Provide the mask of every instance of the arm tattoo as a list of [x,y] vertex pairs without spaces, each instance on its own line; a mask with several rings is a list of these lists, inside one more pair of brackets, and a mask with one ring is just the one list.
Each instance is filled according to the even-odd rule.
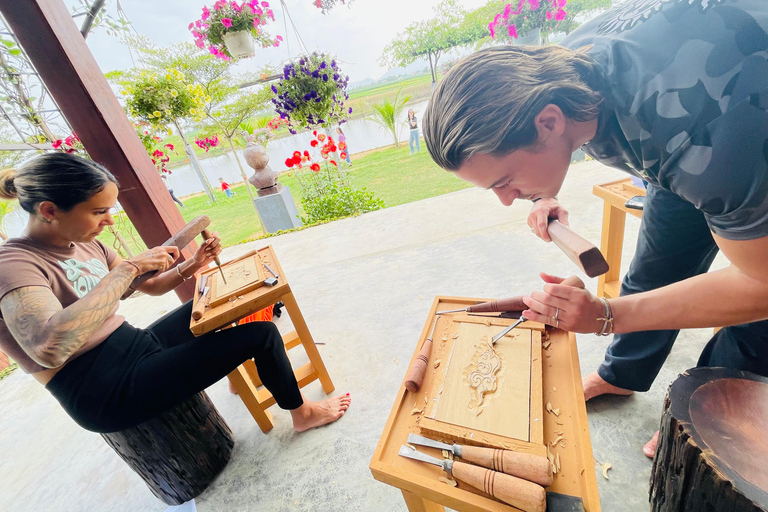
[[11,333],[24,351],[38,364],[50,368],[60,366],[85,343],[102,325],[134,277],[132,269],[126,265],[117,267],[110,272],[87,294],[66,308],[62,308],[61,304],[49,289],[37,286],[23,287],[8,293],[0,302],[0,310]]

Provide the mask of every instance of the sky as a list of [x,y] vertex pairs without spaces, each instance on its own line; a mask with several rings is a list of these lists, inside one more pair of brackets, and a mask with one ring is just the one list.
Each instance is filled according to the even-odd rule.
[[[336,55],[351,82],[361,81],[366,78],[376,79],[388,71],[377,62],[386,45],[411,23],[434,17],[433,8],[440,0],[355,0],[348,6],[339,4],[324,16],[311,0],[285,0],[289,14],[309,51],[323,51]],[[150,40],[161,47],[183,41],[194,42],[188,27],[189,23],[199,19],[204,0],[119,0],[121,7],[137,31],[148,36]],[[289,21],[286,38],[285,19],[279,0],[272,0],[270,4],[277,19],[266,26],[268,33],[273,37],[279,34],[286,39],[278,48],[258,49],[255,57],[238,61],[231,70],[236,73],[258,71],[266,64],[280,65],[285,61],[298,56],[300,51],[295,33]],[[109,36],[102,27],[88,36],[88,44],[103,72],[133,67],[129,50],[114,37]],[[485,4],[488,0],[463,0],[464,8],[470,10]],[[116,17],[116,0],[108,0],[106,9]],[[66,5],[75,5],[78,0],[65,0]]]

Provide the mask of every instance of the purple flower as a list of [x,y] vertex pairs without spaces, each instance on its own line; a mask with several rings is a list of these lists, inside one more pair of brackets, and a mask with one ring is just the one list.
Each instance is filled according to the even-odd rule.
[[304,96],[304,100],[307,101],[311,100],[312,99],[312,95],[308,93],[307,92]]
[[323,63],[322,61],[319,67],[321,68],[319,69],[324,69],[326,66],[326,64],[324,60]]
[[348,109],[348,113],[351,114],[353,110],[351,107]]
[[273,92],[273,93],[277,93],[278,91],[276,86],[274,85],[272,85],[271,88]]
[[327,74],[323,74],[322,77],[323,81],[326,82],[328,81],[328,76]]

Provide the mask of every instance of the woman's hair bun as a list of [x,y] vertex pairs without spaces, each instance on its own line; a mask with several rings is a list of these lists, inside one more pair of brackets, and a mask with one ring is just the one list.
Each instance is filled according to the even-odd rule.
[[0,170],[0,199],[11,200],[17,198],[17,191],[14,182],[16,171],[12,168]]

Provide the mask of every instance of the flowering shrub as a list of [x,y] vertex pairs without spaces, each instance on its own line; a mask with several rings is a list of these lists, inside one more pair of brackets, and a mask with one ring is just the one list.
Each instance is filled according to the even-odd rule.
[[175,148],[173,144],[163,144],[163,139],[160,137],[151,133],[148,124],[143,122],[136,122],[134,125],[137,131],[137,133],[153,163],[161,173],[171,174],[171,171],[165,168],[170,159],[170,152],[175,152]]
[[282,119],[287,120],[290,132],[295,134],[298,128],[326,127],[345,121],[347,116],[352,113],[352,108],[344,108],[344,101],[348,99],[347,88],[349,77],[342,73],[335,60],[327,54],[314,52],[310,55],[302,57],[296,62],[287,64],[283,71],[283,76],[277,84],[272,86],[272,91],[276,95],[272,100],[276,111]]
[[[556,27],[558,23],[566,18],[567,12],[562,8],[566,6],[567,0],[520,0],[516,10],[512,11],[512,4],[507,4],[501,13],[497,13],[493,20],[488,27],[492,38],[511,39],[517,39],[519,35],[535,29],[550,26],[550,30]],[[545,4],[546,8],[541,8],[541,4]]]
[[195,144],[202,149],[207,153],[210,149],[219,145],[219,140],[217,135],[213,135],[213,137],[206,137],[203,139],[196,137],[195,140]]
[[58,139],[51,144],[54,149],[59,149],[67,153],[85,152],[85,149],[77,135],[73,132],[70,136],[66,137],[64,140]]
[[195,44],[200,48],[206,48],[206,43],[211,54],[218,58],[225,60],[231,60],[232,56],[229,52],[223,38],[225,34],[234,32],[249,31],[257,42],[263,47],[278,46],[283,39],[279,34],[273,40],[262,27],[270,21],[274,21],[274,14],[268,2],[253,0],[241,2],[219,0],[210,8],[204,5],[200,20],[190,23],[189,28],[195,39]]
[[188,118],[199,120],[204,116],[204,107],[206,102],[210,101],[210,97],[206,96],[202,87],[198,85],[187,84],[183,73],[175,69],[168,69],[165,74],[148,71],[143,71],[133,80],[123,82],[122,94],[127,95],[126,106],[130,114],[140,120],[157,127],[167,128],[167,123],[175,123],[177,119]]

